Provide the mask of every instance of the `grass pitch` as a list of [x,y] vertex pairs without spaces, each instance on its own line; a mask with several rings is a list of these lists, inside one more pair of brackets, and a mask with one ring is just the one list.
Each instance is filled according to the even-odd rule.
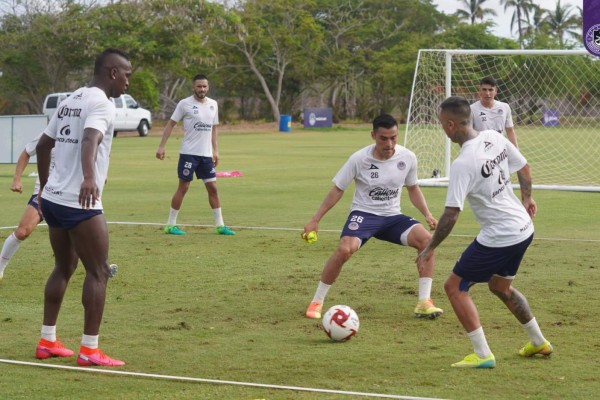
[[[454,231],[438,250],[432,297],[447,313],[436,321],[422,321],[411,316],[416,301],[417,279],[414,250],[372,240],[348,262],[324,305],[348,304],[356,310],[362,322],[357,337],[346,343],[330,343],[317,322],[302,317],[317,285],[323,264],[334,249],[351,200],[351,189],[322,222],[318,243],[309,246],[300,240],[300,231],[332,185],[331,178],[352,152],[370,143],[369,126],[317,130],[295,129],[286,135],[270,130],[243,132],[222,128],[219,143],[221,159],[219,171],[240,170],[244,177],[218,179],[225,222],[239,232],[233,238],[215,235],[205,189],[196,181],[186,196],[178,221],[189,234],[178,238],[161,233],[177,183],[176,166],[181,135],[178,130],[168,143],[165,162],[154,158],[161,128],[155,128],[150,137],[120,136],[114,141],[109,178],[103,197],[111,238],[111,261],[120,265],[119,274],[110,282],[99,344],[109,354],[128,362],[122,371],[417,397],[491,399],[522,398],[538,399],[595,398],[600,392],[597,376],[600,320],[598,282],[600,194],[541,191],[534,192],[539,208],[534,242],[526,255],[514,285],[526,295],[546,337],[554,344],[555,354],[550,358],[521,359],[516,352],[528,339],[519,324],[483,284],[472,289],[486,335],[498,362],[494,370],[453,370],[449,366],[473,350],[444,295],[442,285],[457,258],[479,230],[469,210],[463,212]],[[74,398],[175,399],[347,399],[347,395],[175,381],[38,368],[0,363],[0,397],[14,399]],[[46,227],[40,226],[15,255],[0,286],[0,358],[35,362],[34,351],[41,327],[43,288],[53,263]],[[58,323],[58,334],[70,348],[78,349],[82,326],[81,287],[84,271],[80,266],[69,287]],[[25,193],[19,196],[8,191],[15,165],[0,165],[0,226],[16,226],[33,186],[34,178],[24,177]],[[431,210],[437,217],[443,212],[444,188],[423,188]],[[402,211],[423,221],[404,193]],[[75,359],[58,359],[41,362],[75,367]],[[0,229],[1,242],[13,229]]]

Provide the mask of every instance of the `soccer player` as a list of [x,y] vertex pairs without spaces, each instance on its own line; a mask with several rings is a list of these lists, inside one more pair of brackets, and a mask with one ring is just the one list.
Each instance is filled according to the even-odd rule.
[[[32,194],[19,222],[17,229],[7,237],[3,245],[0,255],[0,281],[2,281],[4,272],[13,255],[17,252],[22,242],[26,240],[35,229],[41,220],[38,210],[38,205],[37,200],[40,182],[37,178],[35,184],[33,194]],[[10,190],[17,193],[23,193],[23,188],[21,180],[21,176],[29,162],[31,156],[36,154],[36,146],[41,136],[41,134],[28,143],[18,158],[12,183]],[[50,171],[53,167],[53,152],[51,153]]]
[[[343,264],[372,237],[392,243],[415,248],[420,252],[424,249],[431,236],[425,227],[416,220],[400,212],[400,200],[402,187],[406,186],[411,203],[422,213],[431,230],[436,227],[437,221],[431,214],[417,181],[417,162],[415,154],[409,150],[397,144],[398,130],[397,122],[392,116],[384,114],[374,118],[371,138],[376,142],[352,154],[333,179],[334,185],[326,196],[316,213],[304,227],[303,235],[318,231],[320,221],[325,215],[342,197],[347,187],[354,181],[355,191],[350,213],[344,226],[338,246],[325,264],[316,292],[306,312],[307,318],[321,318],[324,300],[331,286],[340,274]],[[418,302],[413,314],[418,317],[434,319],[443,313],[442,309],[435,307],[430,297],[434,267],[434,256],[419,265]]]
[[[33,193],[19,222],[17,229],[6,238],[0,253],[0,282],[2,281],[4,272],[10,261],[19,248],[22,242],[28,238],[42,220],[38,210],[38,205],[37,200],[40,183],[37,177],[34,187]],[[22,193],[23,189],[21,177],[31,157],[36,155],[36,147],[41,134],[26,144],[25,148],[20,155],[17,161],[15,172],[10,190],[16,193]],[[117,272],[118,268],[117,264],[110,264],[111,278]],[[50,172],[53,168],[54,160],[54,153],[52,150],[51,155]]]
[[[38,359],[73,356],[73,351],[65,347],[56,337],[56,323],[66,289],[80,258],[86,271],[82,292],[82,301],[84,308],[84,327],[77,362],[80,366],[122,366],[124,362],[108,356],[98,348],[100,326],[104,309],[107,282],[110,272],[108,262],[109,241],[107,224],[103,214],[101,195],[107,174],[114,127],[115,107],[109,97],[120,97],[128,87],[132,69],[128,56],[120,50],[109,48],[96,57],[93,77],[88,86],[79,88],[63,101],[39,140],[37,150],[40,187],[38,202],[49,229],[50,242],[55,256],[55,266],[46,284],[44,295],[44,314],[40,340],[35,354]],[[53,147],[55,152],[55,167],[49,176],[50,155]]]
[[207,96],[209,88],[208,78],[204,75],[198,73],[193,79],[192,89],[194,94],[180,101],[163,131],[162,139],[156,153],[156,158],[164,160],[166,143],[177,123],[183,119],[184,131],[184,136],[181,144],[178,167],[178,187],[173,196],[167,224],[164,229],[165,233],[176,235],[185,235],[184,231],[177,226],[177,217],[187,192],[195,174],[197,179],[202,179],[208,194],[208,199],[213,215],[217,233],[223,235],[235,235],[235,232],[224,224],[216,182],[216,175],[215,168],[219,162],[217,125],[219,124],[217,102]]
[[478,94],[480,99],[471,105],[473,128],[478,131],[493,130],[501,134],[506,131],[506,136],[515,147],[518,147],[517,138],[512,118],[512,114],[510,106],[506,103],[496,100],[497,90],[497,81],[492,77],[485,77],[480,82]]
[[[489,288],[505,305],[522,325],[531,340],[518,351],[521,356],[548,355],[553,351],[551,344],[545,339],[524,295],[512,286],[522,259],[533,238],[534,228],[532,219],[536,214],[537,207],[532,195],[532,183],[530,167],[526,160],[516,147],[504,137],[491,130],[477,132],[472,126],[470,107],[468,101],[461,97],[449,97],[440,105],[439,120],[448,138],[461,146],[460,153],[451,166],[445,208],[430,242],[417,258],[417,265],[428,262],[433,256],[433,251],[449,235],[458,219],[466,198],[481,228],[476,238],[462,254],[444,285],[446,293],[457,316],[474,346],[474,352],[451,366],[470,368],[493,368],[496,362],[486,340],[477,309],[469,294],[470,287],[476,283],[487,283]],[[516,170],[520,187],[521,201],[514,195],[509,175]]]

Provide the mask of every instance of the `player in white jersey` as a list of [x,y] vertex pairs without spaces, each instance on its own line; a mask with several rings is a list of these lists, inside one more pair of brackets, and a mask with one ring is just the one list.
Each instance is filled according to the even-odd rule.
[[486,77],[481,80],[478,93],[480,100],[470,105],[472,114],[473,128],[478,131],[493,130],[503,135],[506,130],[506,135],[513,145],[518,146],[516,133],[514,129],[514,125],[510,106],[506,103],[496,100],[497,90],[497,83],[495,79],[491,77]]
[[177,218],[185,196],[189,188],[195,173],[197,179],[202,179],[208,194],[208,199],[213,215],[217,233],[223,235],[235,235],[235,232],[225,225],[223,220],[219,195],[217,189],[215,168],[219,162],[217,125],[219,124],[218,113],[218,105],[216,101],[206,96],[209,89],[208,79],[205,75],[199,74],[194,77],[192,87],[194,94],[180,101],[170,119],[165,126],[160,144],[156,153],[156,158],[164,160],[166,143],[177,123],[183,119],[184,135],[181,145],[178,166],[178,187],[172,198],[168,220],[164,230],[166,234],[182,235],[186,233],[177,226]]
[[[434,229],[437,223],[436,219],[432,216],[417,181],[417,162],[415,154],[409,150],[397,144],[398,129],[396,120],[392,116],[384,114],[374,119],[371,136],[375,143],[360,150],[352,155],[336,175],[333,180],[334,185],[311,220],[304,227],[303,235],[318,231],[320,221],[325,215],[342,197],[344,192],[351,182],[355,182],[355,191],[350,214],[343,229],[338,247],[325,264],[317,290],[306,312],[307,318],[320,318],[325,297],[331,286],[338,277],[345,262],[372,237],[396,244],[413,247],[419,251],[424,249],[431,236],[425,227],[416,220],[401,213],[400,198],[403,186],[406,186],[411,203],[422,213],[430,229]],[[414,312],[417,317],[434,319],[443,313],[442,309],[435,307],[431,299],[432,278],[434,270],[434,261],[433,257],[418,268],[419,279],[418,302]]]
[[[0,255],[0,281],[2,281],[5,269],[12,258],[19,248],[22,242],[28,238],[42,220],[41,216],[38,210],[38,197],[40,182],[38,177],[35,182],[33,192],[24,211],[17,228],[4,242]],[[21,177],[32,156],[36,156],[36,147],[40,137],[42,133],[26,144],[25,148],[20,155],[17,161],[15,172],[10,190],[16,193],[22,193],[23,187]],[[114,276],[118,268],[116,264],[110,264],[110,277]],[[52,150],[49,171],[50,173],[54,166],[54,150]]]
[[[110,97],[119,97],[128,88],[132,67],[126,54],[116,49],[107,49],[95,59],[93,78],[88,86],[77,90],[61,103],[36,146],[40,184],[39,205],[49,228],[50,241],[55,257],[55,266],[46,284],[44,295],[44,314],[40,340],[36,349],[36,358],[43,359],[54,357],[68,357],[74,354],[56,339],[56,323],[66,289],[80,259],[86,271],[82,292],[82,301],[84,308],[84,327],[77,362],[80,366],[122,366],[124,362],[108,356],[98,348],[100,326],[104,309],[107,282],[110,272],[108,261],[109,242],[107,225],[102,210],[101,194],[107,174],[114,127],[115,109]],[[49,176],[50,153],[54,147],[55,167]]]
[[[450,97],[441,104],[439,115],[440,122],[449,139],[461,146],[460,153],[451,165],[449,183],[444,212],[428,246],[417,258],[417,265],[428,261],[434,250],[451,232],[467,199],[481,230],[473,243],[464,251],[444,285],[448,297],[457,316],[467,333],[474,347],[474,352],[451,366],[470,368],[493,368],[497,362],[488,345],[480,321],[478,311],[467,290],[475,283],[487,283],[490,291],[497,296],[521,323],[531,341],[518,351],[521,356],[548,355],[552,353],[552,346],[544,337],[524,295],[511,285],[515,277],[522,259],[533,238],[534,229],[532,219],[538,209],[532,195],[531,170],[526,160],[515,146],[502,136],[490,130],[479,132],[473,129],[469,104],[463,97]],[[509,175],[517,172],[521,194],[521,202],[513,192]]]
[[[33,192],[19,222],[17,229],[5,240],[0,255],[0,281],[2,281],[4,272],[9,262],[20,246],[22,242],[28,238],[42,219],[38,211],[38,207],[37,198],[39,190],[39,178],[37,178],[35,184]],[[18,158],[12,184],[10,190],[17,193],[23,193],[23,187],[21,177],[31,157],[36,155],[36,146],[42,133],[28,143]],[[53,167],[53,151],[51,156],[50,171]]]

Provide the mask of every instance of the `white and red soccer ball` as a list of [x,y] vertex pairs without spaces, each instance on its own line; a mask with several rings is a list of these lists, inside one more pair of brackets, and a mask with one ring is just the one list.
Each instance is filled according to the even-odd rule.
[[322,319],[322,325],[327,335],[334,341],[345,341],[350,339],[358,332],[359,326],[359,319],[357,314],[351,307],[344,305],[337,305],[330,308],[324,315]]

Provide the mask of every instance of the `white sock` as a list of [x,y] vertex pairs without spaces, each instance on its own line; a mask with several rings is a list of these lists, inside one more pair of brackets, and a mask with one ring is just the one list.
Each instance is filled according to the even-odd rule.
[[527,323],[522,325],[529,337],[531,342],[534,346],[538,346],[544,343],[546,339],[545,339],[537,322],[535,317]]
[[22,242],[21,240],[17,239],[13,232],[6,239],[3,245],[0,255],[0,274],[3,273],[10,260],[17,250]]
[[474,348],[474,352],[481,358],[485,358],[492,354],[492,353],[489,347],[482,327],[481,327],[471,332],[467,333],[472,343]]
[[223,226],[225,225],[223,219],[222,214],[220,206],[219,208],[212,209],[213,214],[215,222],[215,225],[216,227]]
[[418,300],[420,301],[430,299],[431,296],[432,278],[428,277],[421,277],[419,279]]
[[170,210],[167,225],[171,226],[172,225],[176,225],[177,218],[179,211],[172,208],[170,208]]
[[326,296],[328,292],[332,285],[328,285],[320,281],[317,289],[313,298],[312,302],[318,302],[322,304],[323,304]]
[[41,334],[41,338],[49,341],[54,342],[56,341],[56,326],[50,326],[42,325]]
[[81,345],[89,348],[94,349],[98,348],[99,336],[100,335],[89,335],[83,334],[82,337],[81,341]]

